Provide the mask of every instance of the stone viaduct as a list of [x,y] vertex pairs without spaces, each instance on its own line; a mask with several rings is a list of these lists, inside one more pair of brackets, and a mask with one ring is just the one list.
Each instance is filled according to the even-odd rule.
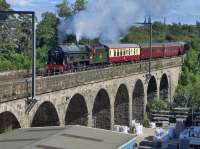
[[91,70],[74,73],[45,77],[37,77],[37,101],[29,113],[25,113],[26,103],[26,99],[30,96],[31,88],[31,80],[24,80],[0,84],[0,132],[10,128],[28,127],[51,126],[58,125],[77,124],[106,129],[112,129],[114,124],[126,125],[130,125],[132,119],[142,120],[147,115],[146,113],[149,109],[145,107],[149,101],[157,97],[162,100],[173,102],[173,97],[178,81],[181,70],[182,62],[182,57],[175,57],[177,58],[163,59],[156,60],[151,62],[151,75],[148,75],[149,62],[143,62],[123,65],[101,69]]

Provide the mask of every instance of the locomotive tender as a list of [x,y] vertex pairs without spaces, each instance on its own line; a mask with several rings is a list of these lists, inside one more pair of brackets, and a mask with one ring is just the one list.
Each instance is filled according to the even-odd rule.
[[57,71],[62,72],[73,69],[91,66],[101,65],[105,65],[117,63],[127,62],[141,60],[145,60],[151,58],[153,59],[158,58],[173,57],[183,55],[188,47],[187,43],[183,42],[174,42],[172,43],[153,43],[152,46],[152,51],[151,49],[149,45],[150,44],[143,44],[139,45],[135,44],[110,44],[94,46],[82,45],[77,45],[73,44],[69,46],[67,45],[62,45],[48,51],[48,60],[46,65],[45,66],[45,71],[46,73],[53,72]]

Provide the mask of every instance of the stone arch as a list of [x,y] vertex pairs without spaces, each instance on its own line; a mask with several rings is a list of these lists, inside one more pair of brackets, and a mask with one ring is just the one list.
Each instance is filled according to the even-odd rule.
[[115,101],[114,106],[114,121],[116,125],[123,125],[128,126],[129,124],[129,95],[128,90],[126,86],[127,85],[121,84],[120,87],[119,87],[117,92]]
[[169,97],[169,87],[168,78],[166,74],[163,74],[161,78],[160,83],[159,96],[161,100],[168,101]]
[[158,89],[157,91],[157,85],[156,78],[153,76],[152,76],[149,81],[147,89],[147,101],[151,101],[157,97],[157,93]]
[[133,119],[140,120],[142,120],[144,117],[145,101],[144,87],[143,83],[140,79],[138,80],[137,81],[135,85],[132,97],[133,102],[132,103],[132,111]]
[[54,106],[51,102],[47,101],[46,101],[42,103],[37,110],[32,121],[31,127],[36,127],[53,126],[59,126],[60,124],[56,108]]
[[75,94],[77,95],[74,95],[70,101],[70,102],[67,109],[65,117],[65,125],[73,125],[75,124],[87,126],[88,124],[88,110],[85,100],[83,96],[79,94]]
[[151,120],[151,114],[150,111],[151,113],[150,104],[156,97],[157,99],[157,91],[158,93],[156,78],[153,76],[151,76],[151,77],[148,84],[147,91],[147,100],[146,111],[148,119]]
[[16,117],[12,112],[6,111],[0,114],[0,133],[2,133],[13,130],[14,129],[20,128],[21,127],[19,122]]
[[93,126],[96,128],[109,129],[107,130],[111,129],[111,108],[110,101],[107,91],[104,89],[100,89],[97,95],[96,96],[94,103],[92,112]]

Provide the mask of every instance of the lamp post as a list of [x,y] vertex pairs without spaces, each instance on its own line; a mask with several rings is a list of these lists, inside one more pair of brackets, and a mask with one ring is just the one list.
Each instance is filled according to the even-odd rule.
[[149,76],[151,73],[151,66],[152,52],[152,26],[151,17],[149,17],[149,21],[148,22],[150,30],[149,33],[150,31],[150,44],[149,42],[150,46],[150,52],[149,65]]
[[31,11],[2,11],[1,9],[0,14],[4,15],[8,15],[17,14],[21,15],[19,14],[31,15],[32,19],[32,91],[31,98],[28,98],[26,102],[27,106],[26,108],[26,112],[29,111],[36,101],[36,37],[35,16],[35,12]]
[[147,23],[146,20],[144,23],[140,23],[140,22],[134,24],[147,25],[148,25],[149,29],[149,45],[150,49],[149,58],[149,69],[148,70],[149,72],[147,77],[150,78],[151,74],[151,66],[152,52],[152,38],[153,40],[152,31],[152,23],[150,15]]

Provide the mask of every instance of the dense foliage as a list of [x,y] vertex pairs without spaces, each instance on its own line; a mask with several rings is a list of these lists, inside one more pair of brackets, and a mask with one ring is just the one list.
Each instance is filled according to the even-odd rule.
[[157,98],[147,103],[147,108],[153,110],[159,111],[164,110],[168,110],[169,106],[168,103],[167,103],[163,100],[161,100]]
[[[20,69],[26,69],[30,67],[31,62],[31,58],[30,56],[32,44],[32,39],[31,34],[32,36],[31,29],[31,16],[29,15],[2,15],[1,13],[0,20],[0,34],[1,32],[0,41],[0,72],[1,70]],[[6,1],[5,0],[1,0],[0,3],[0,9],[3,10],[10,10],[10,5],[6,3]]]
[[191,43],[191,47],[189,51],[187,51],[187,54],[185,58],[185,62],[183,68],[183,72],[182,72],[178,88],[176,93],[175,100],[176,106],[187,107],[193,108],[193,110],[199,110],[200,104],[200,40],[198,39],[193,39]]

